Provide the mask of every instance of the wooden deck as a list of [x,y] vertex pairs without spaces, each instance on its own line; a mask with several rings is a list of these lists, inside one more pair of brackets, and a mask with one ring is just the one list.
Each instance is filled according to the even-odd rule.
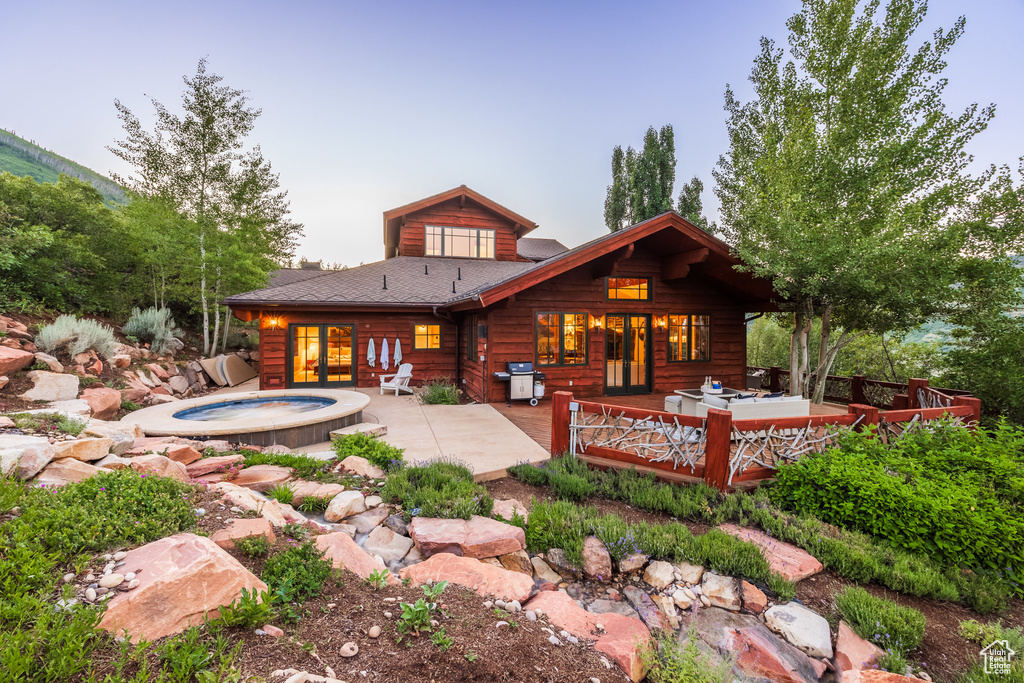
[[[550,453],[551,446],[552,409],[550,399],[544,399],[537,407],[532,407],[526,402],[513,402],[510,406],[503,402],[490,404],[497,410],[542,447]],[[586,399],[619,406],[657,410],[663,410],[664,395],[651,395],[634,396],[608,396]],[[843,414],[848,413],[847,406],[839,404],[825,403],[820,405],[810,404],[810,416],[822,415]]]

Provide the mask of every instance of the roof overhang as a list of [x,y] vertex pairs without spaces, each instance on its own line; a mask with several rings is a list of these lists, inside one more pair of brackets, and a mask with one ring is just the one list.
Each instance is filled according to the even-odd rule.
[[536,223],[505,207],[464,185],[460,186],[420,200],[383,212],[383,236],[385,248],[385,259],[395,256],[399,241],[402,220],[408,215],[454,199],[473,202],[505,218],[514,224],[517,238],[524,236],[538,227]]

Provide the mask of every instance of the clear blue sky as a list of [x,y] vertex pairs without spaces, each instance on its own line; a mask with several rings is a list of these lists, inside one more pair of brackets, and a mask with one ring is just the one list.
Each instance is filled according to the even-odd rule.
[[[727,144],[722,106],[726,82],[748,98],[747,77],[762,34],[785,44],[785,20],[800,7],[796,0],[695,2],[276,2],[86,3],[57,0],[46,3],[7,3],[4,9],[5,96],[0,101],[0,125],[99,172],[128,171],[104,148],[122,135],[112,102],[117,97],[150,123],[152,111],[147,95],[176,108],[182,89],[181,76],[193,74],[200,56],[231,86],[246,90],[263,113],[250,140],[260,144],[289,192],[294,219],[307,225],[298,254],[353,265],[382,258],[382,211],[464,183],[540,224],[533,236],[558,238],[571,247],[600,234],[611,149],[616,144],[639,146],[648,125],[673,124],[677,143],[677,186],[696,173],[705,181],[705,206],[716,211],[710,171]],[[980,164],[1015,164],[1024,149],[1024,79],[1020,76],[1020,34],[1024,27],[1024,0],[987,0],[978,3],[932,0],[925,30],[950,26],[959,14],[967,15],[967,33],[950,57],[946,103],[955,111],[974,101],[997,103],[996,120],[970,148]]]

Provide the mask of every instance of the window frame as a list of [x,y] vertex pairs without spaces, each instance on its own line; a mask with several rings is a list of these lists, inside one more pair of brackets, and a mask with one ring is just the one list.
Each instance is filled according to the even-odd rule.
[[[534,325],[535,329],[534,340],[534,361],[535,367],[553,368],[557,367],[576,368],[589,366],[590,361],[589,352],[589,313],[582,311],[535,311],[534,316]],[[540,363],[539,342],[540,338],[539,331],[539,316],[558,316],[558,338],[559,346],[557,363]],[[584,316],[583,333],[583,349],[584,357],[581,363],[565,363],[565,316]]]
[[[463,258],[479,260],[496,260],[497,254],[497,230],[493,228],[479,228],[455,226],[424,224],[424,257]],[[455,256],[445,253],[445,230],[465,230],[473,233],[471,239],[475,238],[477,255],[481,252],[482,241],[480,236],[484,233],[490,233],[493,247],[493,256]],[[429,232],[432,229],[440,230],[440,254],[429,254],[428,247]]]
[[[639,302],[643,301],[648,302],[653,301],[653,278],[647,277],[624,277],[610,276],[605,278],[605,301],[624,302]],[[610,283],[612,279],[617,280],[635,279],[647,282],[646,291],[646,297],[633,299],[629,298],[612,298]]]
[[[442,349],[442,344],[441,325],[433,323],[414,323],[413,328],[413,350],[427,350],[438,351]],[[416,329],[421,326],[428,328],[426,334],[428,344],[431,337],[433,336],[430,332],[431,327],[437,327],[437,347],[425,346],[419,346],[418,341],[419,336]]]
[[[678,313],[674,314],[666,314],[666,358],[668,363],[704,363],[711,362],[713,357],[712,328],[712,315],[708,313]],[[685,317],[686,321],[687,338],[686,357],[681,360],[673,359],[671,355],[671,317]],[[693,317],[706,317],[708,321],[706,326],[708,331],[708,357],[704,359],[691,359],[694,340],[694,326]]]
[[477,353],[478,345],[478,318],[476,314],[467,315],[467,355],[466,357],[468,362],[478,362],[478,357]]

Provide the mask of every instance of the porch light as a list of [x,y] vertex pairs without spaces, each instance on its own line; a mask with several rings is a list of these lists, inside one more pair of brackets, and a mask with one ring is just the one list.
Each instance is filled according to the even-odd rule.
[[660,329],[665,329],[667,326],[667,316],[659,316],[655,318],[656,322],[656,326]]
[[604,320],[602,316],[595,316],[591,315],[590,318],[591,328],[599,330],[603,328]]
[[269,317],[267,320],[268,327],[273,328],[271,329],[276,329],[280,327],[281,322],[280,318],[276,317]]

